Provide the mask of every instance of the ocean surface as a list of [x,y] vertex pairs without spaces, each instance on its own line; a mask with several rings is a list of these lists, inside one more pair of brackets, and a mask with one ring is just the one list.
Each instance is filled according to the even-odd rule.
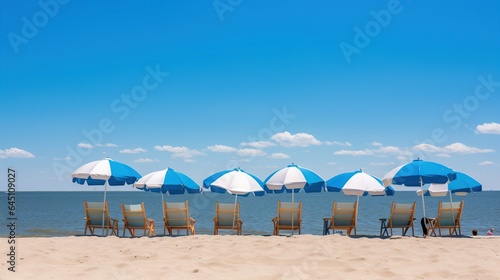
[[[103,201],[103,191],[96,190],[85,192],[80,191],[56,192],[16,192],[15,197],[16,237],[38,237],[82,235],[84,231],[84,212],[83,201]],[[452,196],[453,201],[464,200],[464,209],[462,219],[462,234],[470,235],[473,228],[477,229],[480,235],[484,235],[491,226],[497,229],[496,233],[500,234],[500,191],[485,191],[464,196]],[[400,192],[391,197],[360,197],[357,235],[379,235],[380,227],[379,218],[389,218],[391,202],[406,203],[417,202],[415,236],[421,236],[422,232],[419,221],[423,215],[421,198],[414,191]],[[250,195],[246,197],[238,196],[241,207],[241,218],[243,222],[243,235],[271,235],[273,231],[272,219],[277,214],[277,201],[291,201],[292,195],[286,194],[271,194],[260,197]],[[347,196],[341,193],[295,193],[294,201],[303,201],[303,217],[302,234],[322,235],[323,218],[331,216],[333,201],[356,201],[356,196]],[[213,221],[216,200],[222,203],[234,203],[234,195],[209,193],[164,196],[164,200],[174,202],[189,201],[190,216],[197,220],[195,225],[197,234],[213,234]],[[120,203],[145,203],[147,216],[155,220],[158,235],[163,233],[161,194],[141,191],[108,191],[107,196],[111,217],[120,220],[120,236],[123,228]],[[0,237],[7,237],[9,233],[7,217],[9,212],[6,192],[0,195],[0,219],[2,224],[0,228]],[[435,218],[439,201],[450,201],[448,197],[425,197],[426,216]],[[219,234],[234,234],[230,231],[222,230]],[[400,235],[401,231],[397,229],[393,234]],[[184,230],[177,233],[184,235]]]

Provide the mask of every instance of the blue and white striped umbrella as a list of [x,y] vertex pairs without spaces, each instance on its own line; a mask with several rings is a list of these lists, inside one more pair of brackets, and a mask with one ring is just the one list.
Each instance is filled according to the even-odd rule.
[[133,186],[138,189],[165,194],[174,194],[195,193],[200,193],[201,189],[199,185],[194,182],[191,178],[186,175],[171,168],[166,169],[157,171],[147,174],[137,181]]
[[[219,193],[227,193],[235,195],[234,210],[236,213],[236,207],[238,195],[242,195],[245,196],[251,193],[257,196],[261,196],[265,194],[262,181],[254,175],[250,174],[239,168],[234,168],[236,169],[218,172],[206,178],[203,182],[203,188],[208,189],[212,192]],[[236,215],[233,215],[233,229],[235,223]]]
[[392,170],[381,179],[386,187],[393,184],[399,185],[403,185],[411,187],[419,187],[426,184],[436,183],[443,184],[456,178],[456,173],[451,169],[441,164],[433,162],[416,159],[409,163],[397,167]]
[[[467,193],[478,192],[482,192],[482,185],[477,181],[473,178],[461,172],[456,172],[456,179],[447,183],[443,184],[431,184],[427,190],[424,190],[424,196],[445,196],[453,193],[457,195],[466,195]],[[420,195],[421,191],[416,192]]]
[[133,184],[142,176],[131,167],[122,163],[114,161],[109,158],[107,158],[102,160],[90,162],[76,169],[72,174],[72,181],[81,185],[87,184],[88,185],[104,185],[108,184],[111,186],[122,186],[126,184]]
[[[399,166],[395,168],[385,175],[382,179],[385,187],[393,184],[400,185],[404,185],[410,187],[420,187],[420,189],[423,193],[423,185],[433,183],[442,184],[455,179],[457,174],[451,169],[441,164],[433,162],[416,159],[409,163]],[[423,216],[426,217],[424,195],[422,197]]]
[[321,177],[311,170],[301,167],[292,163],[286,167],[278,170],[269,175],[264,181],[264,187],[267,193],[282,193],[285,191],[288,193],[292,192],[292,204],[294,201],[294,193],[298,193],[302,188],[306,192],[320,192],[324,190],[325,186],[325,181]]
[[[391,196],[395,194],[395,190],[391,186],[385,187],[380,179],[376,177],[363,172],[361,169],[353,172],[348,172],[337,175],[326,181],[326,187],[329,192],[342,192],[346,195],[351,195],[356,196],[357,201],[356,206],[359,207],[359,197],[368,195],[375,196],[384,196],[386,195]],[[357,224],[357,216],[358,212],[356,208],[356,215],[355,219]]]
[[103,231],[102,235],[104,235],[104,216],[106,200],[107,186],[108,184],[112,186],[122,186],[126,184],[132,184],[142,177],[141,175],[131,167],[122,163],[114,161],[109,158],[107,158],[102,160],[90,162],[76,169],[72,174],[72,181],[81,185],[87,184],[88,185],[104,185],[104,196],[102,225]]
[[303,189],[306,192],[319,192],[323,191],[326,182],[321,177],[311,170],[301,167],[292,163],[286,167],[278,170],[269,175],[264,181],[266,192],[278,193],[289,192],[296,193]]
[[342,192],[346,195],[364,196],[369,195],[375,196],[394,195],[394,189],[389,186],[384,188],[382,181],[378,178],[374,176],[368,174],[360,170],[352,172],[348,172],[337,175],[326,181],[327,191],[332,192]]
[[206,178],[203,182],[203,188],[208,189],[212,192],[219,193],[228,193],[238,195],[246,195],[252,193],[257,196],[261,196],[265,194],[263,187],[263,183],[260,179],[253,175],[239,168],[234,168],[236,169],[218,172]]

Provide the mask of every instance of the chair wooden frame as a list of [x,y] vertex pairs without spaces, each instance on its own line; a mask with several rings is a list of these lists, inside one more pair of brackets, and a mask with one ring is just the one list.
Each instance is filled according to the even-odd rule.
[[189,211],[188,202],[187,200],[184,202],[164,202],[164,236],[167,230],[170,236],[173,230],[180,230],[185,229],[188,236],[190,231],[193,236],[195,233],[195,220],[189,216]]
[[88,228],[90,235],[94,235],[94,230],[97,228],[103,229],[103,203],[104,203],[104,227],[106,230],[106,237],[109,233],[109,230],[111,230],[111,234],[118,236],[119,228],[117,219],[110,218],[108,204],[107,202],[88,202],[84,200],[85,218],[85,224],[84,235],[86,235]]
[[279,230],[288,230],[292,231],[292,235],[294,230],[298,230],[298,234],[301,235],[302,207],[302,202],[284,202],[278,201],[278,211],[277,216],[272,219],[274,226],[273,235],[279,235]]
[[358,201],[352,202],[337,202],[335,201],[333,202],[331,223],[328,229],[337,230],[346,230],[348,236],[352,235],[351,234],[352,230],[354,230],[354,235],[356,235],[356,229],[357,205]]
[[381,232],[383,231],[387,232],[387,229],[390,229],[390,235],[393,236],[393,228],[402,228],[402,235],[405,236],[409,228],[413,229],[412,230],[412,236],[414,236],[414,217],[416,206],[416,201],[410,204],[406,204],[398,203],[393,202],[392,204],[390,217],[387,223],[383,223],[381,227]]
[[213,218],[214,224],[214,235],[218,235],[220,229],[225,229],[236,230],[237,234],[240,235],[242,234],[242,226],[243,222],[240,218],[240,205],[238,201],[236,204],[225,204],[216,202],[216,217]]
[[440,201],[438,208],[438,214],[436,218],[429,218],[430,221],[429,226],[428,235],[433,236],[437,236],[436,232],[436,228],[440,236],[442,236],[441,229],[448,229],[450,236],[454,234],[457,235],[461,235],[461,225],[460,223],[464,204],[463,200],[459,202],[452,202],[450,206],[450,202],[444,202]]
[[154,220],[147,218],[145,210],[144,203],[138,204],[123,204],[122,202],[121,206],[124,219],[123,218],[124,226],[123,233],[123,237],[125,237],[126,231],[127,229],[130,233],[131,237],[135,237],[135,230],[143,230],[145,237],[147,232],[149,236],[155,236],[155,231]]

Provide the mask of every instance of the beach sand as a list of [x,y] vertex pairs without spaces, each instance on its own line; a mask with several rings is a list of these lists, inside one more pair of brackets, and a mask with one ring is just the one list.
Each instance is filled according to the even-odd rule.
[[458,237],[439,238],[403,237],[382,238],[369,236],[351,237],[337,235],[321,236],[310,235],[278,236],[226,236],[194,235],[195,236],[122,238],[114,237],[91,237],[87,236],[24,238],[16,238],[16,272],[9,272],[7,238],[1,238],[1,266],[0,279],[75,279],[500,279],[500,238],[482,237],[478,238]]

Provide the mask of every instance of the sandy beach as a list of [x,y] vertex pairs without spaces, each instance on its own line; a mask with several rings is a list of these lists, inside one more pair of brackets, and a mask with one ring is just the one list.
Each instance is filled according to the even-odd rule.
[[308,235],[292,236],[227,236],[194,235],[196,236],[127,238],[82,236],[39,238],[17,238],[17,244],[15,272],[9,271],[7,239],[2,237],[2,257],[0,279],[78,279],[225,279],[500,279],[500,238],[486,237],[470,238],[466,237],[446,238],[394,237],[385,239],[370,236],[350,237],[337,235],[323,236]]

